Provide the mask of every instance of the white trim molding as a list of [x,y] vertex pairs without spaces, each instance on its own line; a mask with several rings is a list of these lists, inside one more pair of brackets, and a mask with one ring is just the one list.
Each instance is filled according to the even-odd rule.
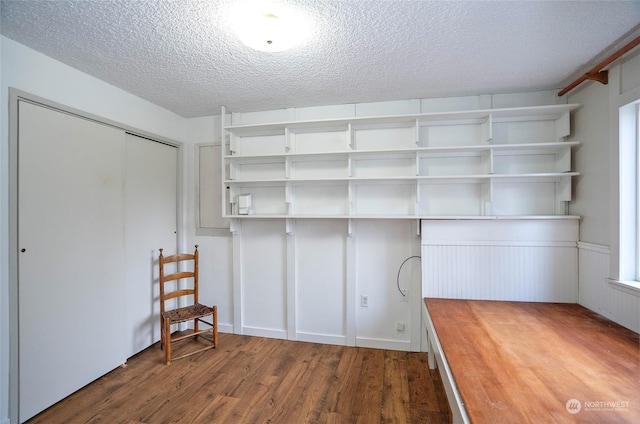
[[609,278],[605,281],[607,281],[611,287],[615,289],[635,296],[640,298],[640,282],[636,281],[622,281]]
[[608,255],[610,254],[610,248],[609,246],[591,243],[579,241],[577,245],[579,249],[591,251]]

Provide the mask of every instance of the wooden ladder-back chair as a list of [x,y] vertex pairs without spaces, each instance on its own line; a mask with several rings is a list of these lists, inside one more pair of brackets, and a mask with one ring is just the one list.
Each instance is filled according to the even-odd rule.
[[[163,249],[159,249],[159,270],[161,319],[161,349],[165,348],[166,364],[170,364],[172,360],[172,343],[183,341],[189,339],[198,340],[199,336],[206,334],[211,334],[211,343],[197,350],[192,350],[173,359],[180,359],[218,346],[217,306],[209,307],[198,303],[198,245],[195,245],[195,250],[193,254],[180,253],[169,256],[163,256]],[[171,337],[171,325],[193,320],[193,332],[186,335]],[[187,298],[192,296],[192,301],[189,306],[184,306],[173,309],[167,310],[165,305],[166,301],[172,299]],[[165,274],[165,264],[174,263],[175,269],[170,274]],[[167,292],[166,283],[174,281],[175,287],[172,291]],[[199,329],[199,322],[207,327],[203,330]],[[202,318],[211,317],[211,324]],[[183,266],[192,269],[184,271]],[[187,282],[187,288],[182,285]],[[201,337],[208,342],[207,338]]]

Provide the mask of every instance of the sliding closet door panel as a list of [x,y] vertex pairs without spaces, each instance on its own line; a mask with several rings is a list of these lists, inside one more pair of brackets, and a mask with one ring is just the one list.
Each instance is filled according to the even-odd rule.
[[125,216],[126,276],[127,285],[126,290],[128,353],[129,357],[159,340],[159,302],[158,269],[157,260],[160,248],[164,248],[165,255],[176,253],[177,195],[177,148],[132,135],[126,134]]
[[125,254],[124,244],[123,187],[125,136],[123,131],[84,119],[21,101],[19,105],[18,176],[18,196],[19,222],[18,226],[19,256],[19,414],[22,422],[126,361],[124,326],[125,312],[124,268]]

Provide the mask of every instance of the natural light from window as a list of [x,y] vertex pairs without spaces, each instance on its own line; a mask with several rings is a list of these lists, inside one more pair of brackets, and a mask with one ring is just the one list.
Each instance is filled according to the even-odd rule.
[[635,171],[636,176],[635,181],[635,196],[636,204],[635,229],[634,233],[636,238],[635,243],[635,278],[636,282],[640,281],[640,102],[635,105],[635,130],[635,145],[636,149],[635,164]]
[[638,289],[640,285],[640,236],[640,143],[639,139],[640,111],[640,101],[637,100],[619,108],[619,233],[619,283]]

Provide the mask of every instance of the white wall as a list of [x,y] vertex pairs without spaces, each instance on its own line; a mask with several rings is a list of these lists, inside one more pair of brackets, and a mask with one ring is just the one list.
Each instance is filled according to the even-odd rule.
[[625,288],[610,281],[621,279],[619,261],[620,239],[629,235],[619,231],[619,190],[618,179],[619,165],[618,132],[620,107],[640,98],[640,52],[626,57],[609,70],[609,85],[592,82],[584,83],[569,95],[569,102],[584,105],[575,114],[574,134],[572,138],[583,143],[575,153],[575,168],[582,173],[576,182],[574,200],[570,205],[570,213],[582,216],[579,249],[579,303],[635,331],[640,331],[640,291]]
[[9,316],[9,184],[9,133],[8,88],[12,87],[49,100],[132,127],[178,141],[184,140],[188,123],[186,119],[115,87],[63,64],[4,37],[0,37],[0,118],[0,283],[0,423],[8,422],[9,412]]

